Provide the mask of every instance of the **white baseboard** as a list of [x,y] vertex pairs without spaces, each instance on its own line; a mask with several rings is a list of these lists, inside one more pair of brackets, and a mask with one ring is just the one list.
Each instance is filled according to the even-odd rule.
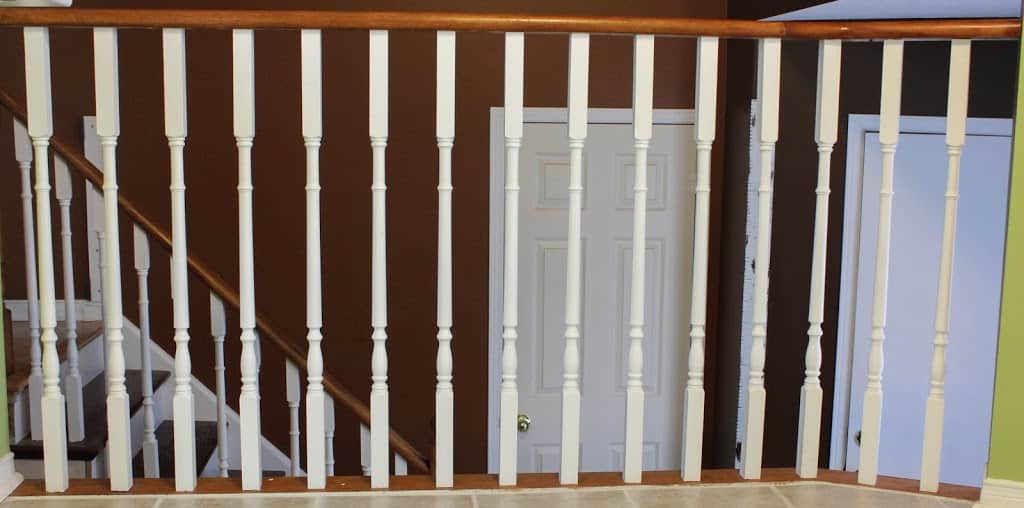
[[986,479],[983,483],[980,501],[974,506],[977,508],[1011,508],[1024,506],[1024,482],[1020,482],[998,479]]
[[10,452],[0,459],[0,501],[6,499],[23,480],[22,475],[15,471],[14,462],[14,455]]
[[[76,300],[76,305],[77,319],[81,321],[97,321],[102,320],[102,311],[100,303],[87,300]],[[12,320],[17,321],[28,321],[27,300],[5,300],[4,305],[12,312]],[[56,319],[62,322],[65,318],[65,307],[64,300],[56,300]]]

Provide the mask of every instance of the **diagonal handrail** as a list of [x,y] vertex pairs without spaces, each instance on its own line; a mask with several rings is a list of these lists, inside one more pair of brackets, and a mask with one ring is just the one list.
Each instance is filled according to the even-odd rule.
[[[80,152],[55,135],[49,142],[52,147],[70,167],[98,188],[102,187],[103,174]],[[225,302],[238,310],[240,304],[238,291],[211,269],[190,254],[187,259],[190,271],[194,274]],[[157,244],[170,253],[172,244],[170,233],[151,220],[123,193],[118,193],[118,202],[122,210],[151,237],[157,240]],[[324,372],[323,384],[326,391],[341,405],[349,409],[362,422],[369,426],[370,420],[369,408],[335,378]],[[271,326],[265,318],[257,314],[256,325],[261,337],[267,338],[279,348],[291,362],[306,370],[306,357],[291,341]],[[389,432],[389,440],[396,453],[403,457],[411,468],[423,473],[430,473],[426,457],[415,448],[392,428]],[[0,102],[15,118],[24,123],[27,117],[25,108],[1,87]]]

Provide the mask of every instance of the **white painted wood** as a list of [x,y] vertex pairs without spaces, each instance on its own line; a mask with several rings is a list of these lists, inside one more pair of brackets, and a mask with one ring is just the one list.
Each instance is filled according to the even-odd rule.
[[210,296],[210,324],[215,350],[215,380],[217,435],[217,452],[218,468],[220,477],[227,478],[229,469],[229,445],[227,431],[227,421],[226,414],[227,410],[224,350],[224,343],[226,332],[226,324],[224,303],[211,291]]
[[802,478],[813,478],[817,477],[823,393],[820,382],[820,372],[822,360],[821,337],[823,333],[825,278],[828,226],[831,160],[833,146],[837,140],[841,62],[841,40],[824,40],[819,42],[817,109],[815,136],[818,154],[818,169],[810,293],[808,317],[809,322],[808,341],[805,357],[805,378],[802,386],[796,459],[797,474]]
[[142,375],[143,414],[144,420],[142,447],[144,462],[144,473],[146,478],[159,478],[159,451],[155,431],[156,422],[154,416],[151,356],[150,352],[151,346],[148,287],[148,275],[150,267],[150,254],[148,238],[143,230],[137,225],[133,225],[134,255],[134,264],[138,281],[138,301],[140,340],[140,359]]
[[640,483],[642,468],[644,410],[643,359],[644,318],[647,245],[646,233],[647,197],[648,149],[652,133],[654,50],[654,37],[650,35],[636,35],[634,41],[633,109],[634,113],[634,164],[632,258],[630,302],[630,314],[628,366],[626,394],[626,419],[623,481],[627,483]]
[[390,458],[389,447],[389,400],[387,380],[388,363],[386,350],[387,300],[386,258],[385,153],[388,131],[388,31],[374,30],[370,32],[369,51],[369,129],[373,161],[372,196],[372,264],[371,268],[372,294],[371,319],[373,347],[372,351],[371,422],[370,429],[371,488],[387,488],[389,481]]
[[38,287],[35,240],[35,223],[32,202],[33,196],[31,170],[33,158],[33,142],[26,127],[14,119],[14,140],[16,157],[21,177],[21,193],[26,277],[27,317],[30,335],[30,368],[28,392],[30,433],[33,440],[42,440],[42,420],[40,408],[43,389],[42,366],[42,352],[40,344],[39,291]]
[[186,49],[184,29],[163,29],[163,42],[165,134],[169,144],[171,173],[172,233],[171,276],[175,354],[174,382],[175,390],[173,402],[175,456],[175,487],[177,491],[191,491],[195,489],[197,468],[195,452],[195,404],[191,386],[191,361],[189,349],[189,330],[187,244],[184,167],[184,147],[187,131]]
[[39,306],[42,380],[43,384],[40,408],[40,417],[42,421],[43,455],[45,474],[45,487],[48,492],[62,492],[68,488],[68,469],[66,443],[65,401],[59,385],[60,363],[56,347],[55,291],[49,175],[49,140],[53,133],[50,76],[50,58],[48,28],[26,27],[24,31],[26,98],[28,121],[28,133],[32,141],[35,166],[35,199],[37,222],[37,239]]
[[63,333],[66,341],[66,371],[64,377],[68,424],[68,441],[79,441],[85,438],[82,390],[83,385],[79,367],[79,354],[77,342],[77,307],[74,295],[75,294],[73,252],[70,209],[72,198],[72,187],[70,171],[65,161],[59,157],[54,157],[55,192],[61,213],[62,265],[65,316]]
[[947,153],[947,174],[942,241],[941,245],[935,320],[935,332],[930,377],[931,386],[926,404],[921,465],[920,490],[928,492],[937,492],[939,487],[945,405],[945,389],[946,351],[949,340],[953,261],[955,247],[961,152],[965,141],[970,67],[971,40],[953,40],[951,45],[946,135]]
[[118,218],[116,155],[117,138],[120,130],[119,111],[117,32],[115,28],[94,28],[94,43],[97,128],[103,151],[103,189],[106,237],[104,249],[106,270],[104,284],[104,308],[107,324],[107,382],[108,462],[112,491],[128,491],[132,485],[132,450],[129,424],[130,416],[129,399],[125,383],[125,360],[123,348],[123,318],[120,267],[120,250]]
[[695,144],[697,161],[697,182],[695,194],[694,249],[690,320],[690,350],[688,356],[687,386],[684,397],[683,436],[681,477],[686,481],[699,481],[701,473],[705,392],[704,387],[704,375],[708,273],[710,208],[710,174],[711,152],[715,134],[719,41],[717,37],[700,37],[698,41],[697,56]]
[[883,346],[885,329],[890,248],[894,158],[899,132],[899,117],[902,76],[903,42],[896,40],[886,40],[883,51],[879,138],[882,152],[882,175],[879,194],[879,216],[875,257],[875,276],[873,296],[871,343],[868,366],[868,379],[864,394],[860,446],[860,466],[858,472],[858,483],[874,485],[877,481],[878,457],[881,427],[882,396]]
[[760,161],[761,167],[758,192],[758,228],[752,337],[749,376],[747,386],[747,409],[743,435],[740,474],[745,479],[760,479],[763,445],[765,400],[764,373],[767,327],[767,318],[773,185],[775,143],[778,138],[780,77],[781,73],[781,39],[762,39],[759,44],[758,94],[760,109]]
[[407,463],[403,457],[400,454],[396,453],[394,454],[395,468],[395,476],[408,476],[408,467]]
[[301,397],[301,384],[299,367],[286,358],[285,362],[286,386],[286,399],[289,410],[289,431],[290,445],[289,449],[290,459],[290,475],[296,477],[301,475],[301,445],[299,423],[299,408]]
[[[103,296],[104,290],[104,285],[103,281],[106,276],[105,265],[105,234],[103,229],[96,231],[99,262],[98,269],[100,276],[98,280],[98,292],[100,296],[100,304],[103,317],[103,336],[101,337],[102,349],[102,359],[103,369],[106,370],[108,354],[107,338],[109,326],[107,318],[105,299]],[[104,384],[105,394],[109,393],[109,386]],[[100,193],[100,199],[102,205],[102,193]]]
[[589,73],[589,34],[571,34],[569,53],[568,106],[568,144],[569,150],[568,213],[565,322],[564,340],[561,430],[561,453],[560,484],[577,484],[580,458],[580,421],[581,405],[580,380],[581,360],[580,355],[582,283],[581,279],[582,235],[581,231],[583,188],[583,150],[587,129],[587,113]]
[[[437,301],[438,350],[436,359],[437,381],[435,400],[435,486],[440,487],[452,487],[454,479],[454,399],[452,379],[453,360],[451,347],[452,335],[452,167],[452,153],[455,129],[455,69],[456,33],[451,31],[439,31],[437,35],[436,133],[439,155],[438,198],[438,236]],[[396,454],[396,475],[400,456]]]
[[259,452],[260,424],[257,347],[255,311],[252,174],[251,153],[255,131],[254,34],[252,30],[234,29],[233,34],[233,104],[234,134],[238,152],[239,174],[238,186],[239,204],[239,256],[241,352],[241,378],[242,384],[239,403],[241,419],[240,453],[243,490],[260,490],[262,481],[261,457]]
[[369,428],[364,424],[360,422],[360,462],[363,476],[370,476],[371,472],[370,465],[370,435]]
[[517,483],[517,441],[518,395],[517,376],[518,274],[519,265],[518,248],[519,224],[519,152],[523,129],[523,74],[525,51],[524,45],[525,35],[520,32],[510,32],[505,35],[504,136],[505,140],[504,243],[503,301],[502,322],[502,374],[499,421],[499,486],[511,486]]
[[329,395],[325,399],[325,407],[324,411],[325,417],[325,472],[326,476],[333,476],[335,472],[334,442],[335,428],[335,404],[333,399]]
[[[325,414],[326,399],[323,386],[323,358],[321,349],[322,333],[322,293],[319,158],[322,130],[322,51],[321,32],[317,30],[303,30],[300,35],[301,43],[301,80],[302,134],[306,152],[306,323],[308,330],[306,417],[307,487],[311,489],[323,489],[326,481]],[[299,390],[298,369],[294,368],[295,409],[295,433],[293,437],[293,476],[298,472],[298,416]],[[289,395],[293,392],[290,384]],[[289,362],[290,368],[296,367]]]

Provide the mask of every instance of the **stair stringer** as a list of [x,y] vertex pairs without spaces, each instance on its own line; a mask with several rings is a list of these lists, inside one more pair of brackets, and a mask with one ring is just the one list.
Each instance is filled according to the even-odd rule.
[[[217,409],[216,395],[211,389],[193,377],[191,384],[195,403],[195,416],[197,421],[216,421]],[[123,331],[125,340],[123,344],[126,357],[126,369],[141,369],[140,331],[134,323],[125,318]],[[240,444],[238,430],[240,426],[240,415],[228,405],[225,412],[228,426],[228,455],[229,469],[240,469],[239,448]],[[290,470],[290,458],[265,437],[260,436],[262,464],[264,470]],[[171,378],[154,396],[154,408],[157,426],[164,420],[172,420],[173,377],[173,373]],[[166,370],[174,373],[174,358],[154,342],[151,347],[151,365],[153,370]],[[142,427],[137,432],[133,424],[132,433],[132,443],[133,453],[137,453],[141,448]],[[217,461],[216,451],[209,460]],[[209,464],[203,470],[205,474],[210,471]]]

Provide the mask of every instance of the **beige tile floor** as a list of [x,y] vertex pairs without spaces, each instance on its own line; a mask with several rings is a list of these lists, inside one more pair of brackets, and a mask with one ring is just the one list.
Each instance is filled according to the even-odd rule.
[[970,502],[913,494],[884,491],[860,487],[810,483],[785,485],[726,485],[671,487],[647,487],[525,490],[512,492],[474,491],[435,493],[410,492],[370,494],[361,493],[341,494],[268,494],[207,496],[203,495],[115,497],[35,498],[11,498],[2,503],[11,508],[189,508],[198,507],[221,508],[322,508],[333,507],[358,508],[543,508],[562,507],[611,508],[615,507],[634,508],[724,508],[728,507],[777,508],[969,508]]

